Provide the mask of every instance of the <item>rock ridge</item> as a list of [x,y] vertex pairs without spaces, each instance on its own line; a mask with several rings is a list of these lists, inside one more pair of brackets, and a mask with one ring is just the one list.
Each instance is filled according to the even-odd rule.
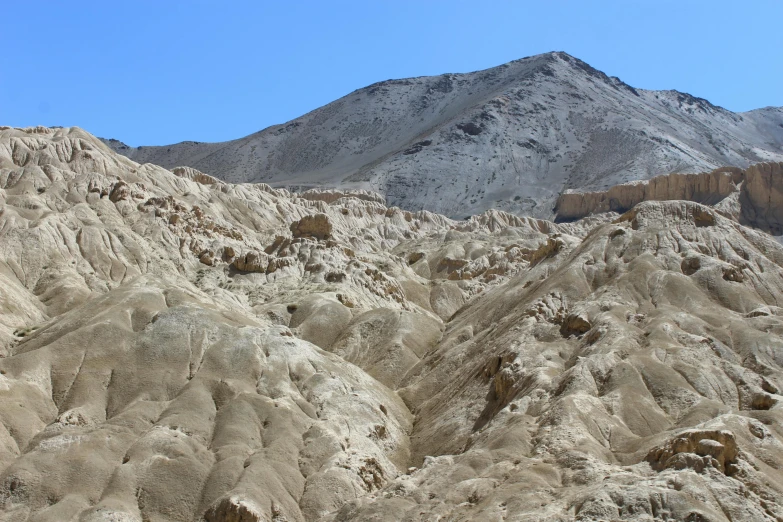
[[672,174],[660,176],[647,180],[617,185],[605,191],[595,192],[566,191],[558,197],[554,210],[557,222],[575,221],[592,215],[611,212],[622,213],[645,201],[659,201],[680,200],[691,201],[715,207],[720,212],[752,227],[762,229],[774,235],[783,235],[783,163],[766,162],[753,165],[744,170],[736,167],[723,167],[707,173],[693,174]]

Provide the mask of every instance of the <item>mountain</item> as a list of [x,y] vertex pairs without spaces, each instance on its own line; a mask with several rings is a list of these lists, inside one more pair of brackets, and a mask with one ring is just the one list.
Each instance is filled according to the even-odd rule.
[[638,90],[565,53],[555,52],[526,58],[483,71],[386,81],[368,86],[286,124],[274,126],[238,140],[221,143],[185,142],[168,146],[131,148],[114,140],[105,140],[114,150],[140,163],[148,162],[171,168],[185,164],[229,182],[264,182],[276,187],[302,188],[327,187],[370,189],[384,194],[389,204],[410,210],[426,209],[458,218],[495,208],[526,215],[551,218],[556,196],[565,189],[600,191],[617,184],[673,172],[694,173],[725,166],[746,167],[752,163],[783,160],[783,108],[768,108],[737,114],[682,92]]
[[81,128],[0,128],[0,521],[189,522],[468,520],[649,520],[776,521],[783,515],[783,246],[755,227],[781,226],[783,162],[688,177],[678,176],[560,201],[561,211],[594,213],[564,224],[494,210],[459,221],[427,211],[412,212],[384,205],[376,195],[360,191],[315,190],[293,193],[264,184],[233,184],[186,166],[168,169],[123,158]]

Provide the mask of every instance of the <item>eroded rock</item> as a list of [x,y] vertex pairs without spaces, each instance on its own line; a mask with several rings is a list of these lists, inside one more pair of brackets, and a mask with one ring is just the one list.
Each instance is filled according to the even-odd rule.
[[726,467],[735,464],[738,456],[738,447],[734,435],[728,431],[688,430],[667,441],[663,446],[657,447],[650,451],[645,459],[658,471],[670,468],[679,469],[692,468],[700,472],[708,465],[712,465],[724,473],[731,470]]
[[0,518],[11,520],[573,520],[773,520],[783,517],[783,440],[781,436],[783,247],[766,233],[741,225],[736,191],[713,206],[687,201],[643,201],[620,217],[611,213],[560,225],[496,210],[458,222],[436,214],[387,208],[378,200],[335,194],[307,199],[261,184],[217,183],[196,173],[138,164],[118,156],[80,129],[1,129],[0,134],[0,500]]
[[316,214],[303,217],[301,220],[293,222],[290,226],[290,230],[295,238],[314,238],[320,240],[325,240],[330,238],[332,233],[332,225],[328,217],[324,214]]

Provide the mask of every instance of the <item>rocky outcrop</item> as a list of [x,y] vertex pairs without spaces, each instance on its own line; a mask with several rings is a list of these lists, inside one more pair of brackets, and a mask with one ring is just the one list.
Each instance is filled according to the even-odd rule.
[[314,238],[320,240],[330,239],[333,227],[328,217],[324,214],[307,215],[300,220],[291,223],[290,228],[291,232],[295,238]]
[[713,206],[721,213],[747,225],[767,231],[774,235],[783,235],[783,167],[783,163],[760,163],[745,169],[723,167],[704,174],[671,174],[633,183],[618,185],[602,192],[589,192],[567,191],[560,195],[555,206],[556,219],[561,222],[573,221],[596,214],[612,212],[622,213],[645,201],[685,200]]
[[689,430],[678,434],[663,445],[650,450],[646,458],[653,468],[659,471],[671,468],[678,469],[691,468],[699,472],[710,466],[724,473],[735,471],[729,467],[736,463],[739,451],[734,435],[731,431],[699,430]]
[[248,252],[242,255],[241,255],[234,260],[232,264],[237,270],[248,272],[257,272],[264,273],[268,270],[270,260],[269,256],[262,252]]
[[269,519],[263,514],[261,509],[259,509],[251,503],[238,498],[225,499],[215,506],[206,512],[204,518],[206,522],[262,522]]
[[762,163],[749,167],[745,172],[745,179],[740,197],[741,211],[741,219],[743,223],[770,231],[773,235],[783,235],[783,163]]
[[558,197],[555,207],[556,220],[561,221],[572,221],[594,214],[608,212],[622,213],[645,201],[687,200],[712,206],[740,190],[738,186],[745,180],[745,171],[738,168],[720,168],[708,173],[694,174],[671,174],[660,176],[647,180],[613,186],[605,192],[582,192],[568,189]]
[[204,185],[213,185],[223,183],[215,177],[203,173],[193,168],[180,166],[172,169],[172,172],[177,176],[191,180]]

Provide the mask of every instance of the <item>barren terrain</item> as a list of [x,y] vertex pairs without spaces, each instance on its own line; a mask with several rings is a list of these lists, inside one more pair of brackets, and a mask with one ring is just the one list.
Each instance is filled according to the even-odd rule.
[[386,206],[376,193],[317,189],[297,194],[263,184],[228,183],[196,170],[134,163],[79,128],[1,128],[0,144],[0,521],[14,521],[458,521],[672,520],[775,521],[783,519],[783,249],[768,232],[778,227],[783,164],[775,163],[668,180],[558,202],[569,222],[559,223],[490,210],[459,222],[429,211],[412,212]]
[[697,173],[727,166],[745,167],[758,162],[783,161],[783,108],[769,107],[737,114],[695,96],[673,90],[657,91],[635,88],[567,54],[556,52],[533,56],[482,71],[384,81],[362,88],[288,123],[276,125],[241,139],[222,143],[183,142],[176,145],[131,147],[115,140],[104,140],[115,150],[140,163],[149,162],[169,168],[187,165],[230,182],[262,182],[278,187],[300,190],[314,188],[369,189],[383,194],[388,204],[412,211],[424,209],[461,219],[492,209],[551,219],[556,198],[565,189],[604,191],[613,185],[673,173]]

